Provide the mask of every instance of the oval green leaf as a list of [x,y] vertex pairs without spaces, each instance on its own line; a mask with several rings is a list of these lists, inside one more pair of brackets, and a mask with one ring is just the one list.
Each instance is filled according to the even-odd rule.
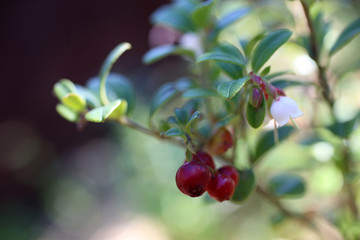
[[333,46],[330,51],[330,56],[334,54],[347,44],[360,33],[360,18],[354,21],[344,29],[341,33]]
[[211,1],[206,1],[199,4],[194,10],[191,15],[191,17],[193,21],[198,27],[202,28],[208,25],[210,20],[212,8],[214,4],[214,1],[210,0]]
[[248,77],[244,77],[237,80],[235,80],[224,82],[218,85],[217,91],[219,95],[225,98],[229,98],[227,99],[234,97],[236,93],[238,93],[245,84],[249,79]]
[[244,76],[243,71],[243,67],[238,65],[233,64],[224,62],[216,62],[217,66],[232,79],[236,79],[240,78]]
[[201,55],[197,58],[197,63],[205,61],[214,60],[220,62],[224,62],[242,66],[242,67],[246,65],[246,62],[244,57],[240,51],[234,46],[229,44],[223,44],[213,49],[213,51],[205,53]]
[[108,104],[102,107],[96,108],[86,113],[85,118],[87,121],[96,122],[103,122],[107,119],[116,119],[120,117],[126,113],[127,104],[125,100],[118,99],[118,100],[111,102]]
[[78,114],[66,106],[62,104],[57,104],[56,109],[56,110],[58,113],[60,115],[65,119],[68,121],[72,122],[76,122],[78,117]]
[[185,134],[184,133],[181,129],[177,128],[172,128],[170,129],[165,132],[161,133],[161,135],[168,137],[181,137],[185,138]]
[[173,45],[163,45],[151,49],[147,52],[145,54],[142,59],[144,64],[151,64],[156,62],[170,55],[178,55],[187,57],[193,60],[195,59],[195,55],[194,51],[191,50],[186,48],[180,47]]
[[251,65],[254,72],[258,72],[261,68],[275,52],[275,51],[287,41],[289,40],[292,34],[292,32],[288,30],[284,29],[279,29],[281,30],[277,30],[270,33],[261,40],[254,50],[253,54],[252,55]]
[[303,196],[305,192],[305,185],[304,180],[300,176],[292,174],[282,174],[272,177],[269,182],[269,186],[268,186],[271,193],[278,197],[285,198],[297,198]]
[[218,97],[218,95],[216,91],[207,89],[199,88],[192,88],[194,89],[190,89],[184,92],[182,96],[185,98],[190,99],[198,98],[211,97]]
[[[253,163],[259,160],[260,157],[268,151],[275,146],[274,139],[274,129],[263,134],[258,141],[255,148],[255,153],[252,159]],[[291,134],[294,130],[294,128],[290,126],[284,126],[278,129],[279,138],[279,142],[281,142],[290,136]]]
[[327,127],[328,131],[329,130],[335,135],[341,138],[346,138],[350,136],[350,135],[356,128],[358,120],[358,115],[353,118],[353,119],[343,122],[337,122]]
[[245,169],[243,170],[238,170],[239,176],[239,181],[235,189],[235,191],[231,201],[238,203],[242,202],[248,198],[254,189],[255,185],[255,177],[254,173],[252,169]]
[[82,96],[76,93],[72,92],[73,93],[69,93],[62,98],[62,103],[66,106],[72,110],[76,112],[81,112],[85,110],[86,108],[86,102],[84,98],[82,98]]
[[54,89],[53,90],[56,97],[61,101],[63,98],[63,97],[69,93],[76,92],[76,88],[74,84],[74,83],[67,79],[61,79],[54,85]]
[[197,120],[198,120],[200,116],[200,112],[199,111],[195,111],[197,112],[194,112],[188,121],[185,127],[185,131],[188,133],[190,132],[191,128],[196,121]]
[[263,99],[261,105],[257,108],[253,107],[250,103],[250,101],[248,102],[246,112],[246,117],[249,124],[251,126],[254,128],[257,128],[261,126],[265,118],[266,112],[266,101],[263,95]]

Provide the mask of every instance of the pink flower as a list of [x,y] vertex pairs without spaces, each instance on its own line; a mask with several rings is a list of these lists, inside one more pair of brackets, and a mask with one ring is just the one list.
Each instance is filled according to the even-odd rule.
[[279,128],[280,127],[284,125],[292,118],[294,119],[303,115],[303,113],[299,108],[294,100],[288,97],[284,96],[281,96],[274,100],[270,108],[270,112],[275,121],[279,124]]

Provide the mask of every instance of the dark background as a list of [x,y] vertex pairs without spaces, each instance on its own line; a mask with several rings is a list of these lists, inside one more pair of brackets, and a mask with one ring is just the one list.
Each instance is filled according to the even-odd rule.
[[[29,234],[21,234],[27,230],[36,232],[35,220],[47,224],[48,220],[44,211],[42,194],[45,184],[49,185],[50,176],[61,170],[64,164],[58,157],[87,140],[105,135],[108,128],[94,124],[88,125],[85,131],[79,132],[73,124],[64,120],[56,113],[55,108],[58,101],[52,94],[53,85],[61,78],[67,78],[78,84],[83,84],[91,77],[96,75],[104,59],[111,49],[121,42],[130,42],[134,48],[116,63],[114,69],[126,74],[136,73],[135,81],[146,81],[146,77],[151,69],[142,65],[141,57],[149,49],[148,36],[150,26],[149,15],[159,6],[169,1],[163,0],[154,0],[150,1],[138,0],[127,1],[121,0],[96,1],[82,0],[57,0],[53,1],[43,0],[15,0],[0,2],[1,36],[0,40],[1,56],[1,89],[0,100],[1,104],[0,123],[0,226],[0,239],[13,239],[11,231],[20,233],[16,239],[28,239]],[[29,162],[22,162],[26,157],[30,158]],[[37,150],[34,156],[30,157],[34,149]],[[149,94],[152,89],[147,88]],[[26,140],[28,144],[22,145]]]

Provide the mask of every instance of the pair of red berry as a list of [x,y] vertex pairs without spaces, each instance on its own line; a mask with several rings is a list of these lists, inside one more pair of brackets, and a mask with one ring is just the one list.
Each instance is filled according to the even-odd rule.
[[220,202],[226,200],[230,200],[235,190],[235,186],[237,185],[239,177],[237,170],[231,166],[224,166],[216,170],[215,169],[215,164],[211,156],[204,152],[198,151],[192,158],[190,162],[185,162],[178,170],[176,174],[176,184],[181,192],[191,197],[196,197],[201,196],[206,190],[211,197]]

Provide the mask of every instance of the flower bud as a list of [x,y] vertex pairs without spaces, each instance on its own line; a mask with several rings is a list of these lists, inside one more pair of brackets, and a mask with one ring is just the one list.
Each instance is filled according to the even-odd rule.
[[249,101],[251,105],[255,108],[261,107],[259,106],[261,105],[263,98],[262,90],[256,87],[254,87],[251,92]]

